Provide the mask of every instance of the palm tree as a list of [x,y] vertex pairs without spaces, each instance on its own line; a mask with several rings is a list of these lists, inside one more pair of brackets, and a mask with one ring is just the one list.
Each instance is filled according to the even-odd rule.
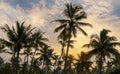
[[31,33],[31,31],[35,28],[31,28],[31,25],[27,26],[24,26],[24,22],[20,23],[17,21],[16,24],[16,29],[13,25],[10,29],[10,26],[6,24],[5,27],[1,27],[2,31],[4,31],[7,35],[8,40],[2,39],[0,39],[1,43],[5,45],[3,46],[10,48],[10,50],[14,51],[13,56],[14,57],[18,58],[17,59],[16,72],[16,74],[19,74],[19,55],[21,50],[25,45],[27,41],[26,41],[28,37],[29,39],[29,37]]
[[46,42],[49,41],[48,39],[43,36],[45,34],[39,30],[38,30],[34,32],[33,32],[28,40],[28,44],[27,44],[29,48],[28,50],[32,49],[33,50],[29,53],[32,53],[31,62],[30,70],[31,70],[34,64],[32,63],[34,63],[36,54],[37,54],[41,55],[38,53],[41,49],[43,49],[44,46],[47,46]]
[[90,59],[88,58],[86,53],[82,51],[81,54],[78,54],[78,59],[76,59],[77,63],[76,61],[76,70],[77,74],[87,74],[88,71],[89,73],[91,66],[92,68],[91,64],[92,66],[92,62],[88,60]]
[[20,72],[20,74],[29,74],[28,63],[26,62],[25,61],[22,65]]
[[74,64],[75,58],[72,54],[69,54],[68,58],[67,59],[67,64],[68,62],[67,66],[67,70],[68,72],[66,73],[73,74],[74,73],[74,69],[75,63]]
[[65,50],[64,50],[66,46],[66,41],[60,40],[59,42],[61,45],[62,46],[61,51],[60,59],[64,57],[63,56],[65,55]]
[[67,3],[66,6],[65,11],[64,9],[63,13],[66,18],[64,19],[58,19],[53,21],[61,23],[60,24],[60,26],[55,29],[55,32],[57,32],[61,31],[58,37],[59,38],[64,36],[65,34],[66,40],[67,42],[68,40],[66,54],[65,67],[64,67],[66,71],[67,58],[69,50],[70,45],[69,41],[71,40],[72,36],[77,37],[77,30],[79,30],[85,35],[87,35],[87,33],[80,27],[84,26],[88,26],[92,27],[91,24],[87,23],[85,23],[79,20],[81,20],[87,18],[85,11],[84,11],[82,6],[78,6],[71,3]]
[[28,48],[27,48],[23,51],[24,52],[20,54],[23,55],[25,55],[24,59],[24,63],[25,61],[28,66],[29,60],[30,57],[31,59],[33,54],[32,49]]
[[[62,41],[62,39],[58,42],[61,44],[62,48],[61,49],[61,53],[60,58],[66,57],[65,56],[65,50],[64,50],[66,46],[66,44],[69,42],[67,41],[63,39]],[[70,40],[69,43],[69,47],[72,48],[74,48],[73,43],[76,41],[74,40]]]
[[55,54],[53,49],[50,48],[50,46],[44,46],[43,49],[40,50],[40,55],[39,59],[42,67],[42,71],[43,69],[46,73],[47,74],[51,71],[50,65],[51,66],[52,65],[52,61]]
[[1,71],[1,74],[15,74],[14,73],[12,70],[12,68],[11,63],[7,63],[7,61],[4,65],[3,70],[2,69],[3,73]]
[[99,70],[98,74],[102,74],[102,70],[103,64],[104,61],[102,60],[105,60],[106,55],[108,57],[110,57],[112,55],[119,55],[118,50],[115,48],[114,47],[118,45],[120,45],[120,43],[119,42],[115,42],[117,41],[116,37],[112,36],[108,36],[108,33],[112,31],[104,29],[100,32],[100,35],[95,34],[91,36],[91,39],[89,44],[86,44],[82,47],[89,47],[87,48],[91,47],[94,49],[88,52],[89,56],[92,55],[90,56],[94,55],[98,56],[95,58],[98,58],[98,66]]
[[43,36],[45,34],[39,30],[37,31],[36,31],[33,33],[32,34],[30,39],[30,43],[32,47],[33,49],[34,47],[34,51],[33,56],[31,61],[33,62],[35,58],[35,56],[38,50],[39,52],[40,50],[41,49],[45,46],[47,46],[46,42],[49,41],[48,39]]

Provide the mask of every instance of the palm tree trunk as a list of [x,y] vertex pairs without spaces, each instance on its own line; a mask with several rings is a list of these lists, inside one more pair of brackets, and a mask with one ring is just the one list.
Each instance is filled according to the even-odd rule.
[[33,71],[32,70],[33,64],[35,57],[35,55],[37,51],[37,49],[35,49],[35,53],[34,51],[33,56],[31,60],[31,63],[29,72]]
[[19,50],[17,53],[17,61],[16,70],[16,74],[19,74]]
[[99,65],[99,74],[102,74],[102,65],[103,61],[102,60],[103,56],[102,58],[102,52],[100,52],[100,56]]
[[69,41],[68,41],[66,53],[65,60],[64,69],[64,73],[67,74],[67,65],[68,59],[67,61],[69,51],[69,47],[70,43],[69,45],[70,40],[70,36],[69,39]]
[[[67,46],[66,54],[65,58],[65,62],[64,66],[65,72],[63,73],[67,74],[67,64],[68,60],[67,57],[68,59],[69,48],[71,37],[71,24],[70,26],[69,33]],[[71,20],[72,22],[72,19]]]
[[64,52],[64,46],[62,46],[61,52],[60,59],[62,59]]

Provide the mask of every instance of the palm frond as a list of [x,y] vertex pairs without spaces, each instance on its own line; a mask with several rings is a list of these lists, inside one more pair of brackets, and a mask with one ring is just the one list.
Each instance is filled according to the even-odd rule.
[[120,54],[117,49],[116,49],[112,47],[107,47],[106,50],[110,53],[116,56],[116,55],[120,55]]
[[86,44],[82,46],[82,48],[86,47],[89,48],[93,45],[90,44]]
[[86,57],[90,58],[94,55],[97,55],[99,51],[97,50],[99,49],[92,49],[92,50],[87,52]]
[[80,25],[78,26],[87,26],[91,27],[93,26],[89,23],[82,22],[78,22],[76,23]]
[[54,20],[50,22],[57,22],[61,24],[65,24],[70,20],[62,19],[56,19],[58,20]]
[[87,34],[81,27],[77,26],[76,26],[83,34],[87,36]]
[[87,15],[85,11],[81,11],[80,13],[75,16],[75,20],[79,21],[80,20],[88,18],[87,17]]
[[66,24],[65,24],[63,25],[62,25],[58,27],[53,31],[56,32],[57,32],[65,28],[66,26]]
[[110,43],[106,44],[111,47],[120,46],[120,42],[112,42]]

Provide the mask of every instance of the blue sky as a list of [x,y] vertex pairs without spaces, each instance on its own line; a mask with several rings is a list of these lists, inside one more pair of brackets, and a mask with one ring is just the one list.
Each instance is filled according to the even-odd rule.
[[[30,24],[31,23],[33,27],[37,27],[43,30],[46,34],[45,34],[50,40],[49,44],[53,47],[52,48],[56,49],[56,52],[60,53],[60,46],[57,42],[57,34],[54,34],[53,31],[57,25],[57,23],[51,23],[49,22],[55,19],[62,18],[63,18],[62,14],[62,10],[63,12],[65,5],[63,5],[67,2],[71,2],[75,4],[79,4],[83,6],[88,16],[89,17],[85,20],[83,21],[91,23],[93,26],[93,28],[85,28],[85,29],[89,36],[87,37],[83,36],[79,31],[78,36],[76,39],[77,41],[75,44],[75,48],[71,50],[70,49],[71,54],[75,53],[75,54],[81,51],[82,50],[87,51],[87,49],[81,49],[81,46],[84,44],[89,42],[89,37],[91,34],[98,33],[104,28],[112,30],[111,36],[112,35],[113,35],[117,37],[120,42],[120,33],[119,35],[120,27],[120,0],[0,0],[0,26],[4,26],[4,24],[14,25],[15,21],[17,20],[21,22],[24,21],[26,21],[26,24]],[[1,36],[4,37],[4,34],[0,31],[1,32]],[[75,49],[76,51],[73,50]]]

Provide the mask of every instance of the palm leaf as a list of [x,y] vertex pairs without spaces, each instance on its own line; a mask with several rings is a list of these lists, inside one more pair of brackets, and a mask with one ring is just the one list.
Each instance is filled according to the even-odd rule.
[[58,27],[53,31],[56,32],[57,32],[65,28],[66,26],[66,24],[65,24],[63,25],[62,25]]
[[78,22],[76,23],[80,25],[78,26],[87,26],[91,27],[93,26],[89,23],[82,22]]
[[56,19],[58,20],[54,20],[50,22],[57,22],[61,24],[64,24],[68,22],[70,20],[62,19]]
[[87,34],[81,27],[77,26],[76,26],[83,34],[87,36]]

